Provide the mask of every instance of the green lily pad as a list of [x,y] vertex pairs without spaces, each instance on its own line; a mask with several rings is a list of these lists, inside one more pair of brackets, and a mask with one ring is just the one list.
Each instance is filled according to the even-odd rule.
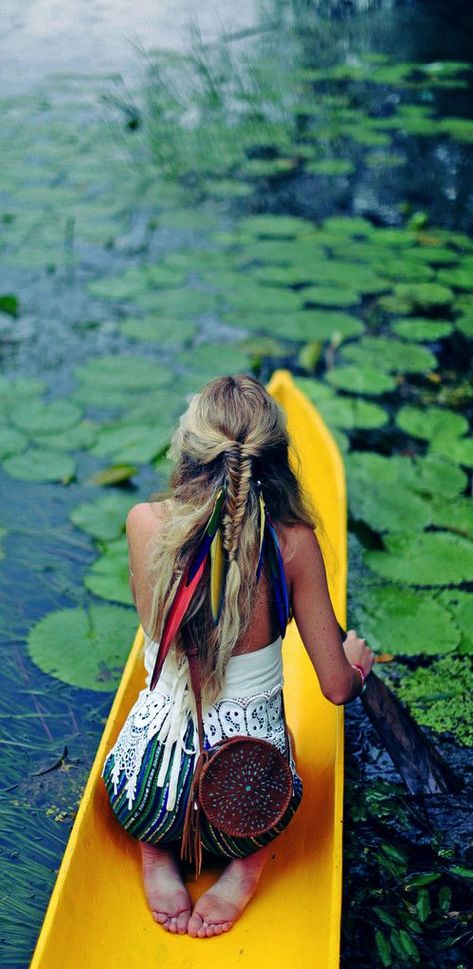
[[454,502],[442,496],[432,498],[432,523],[443,529],[453,531],[473,540],[473,500],[470,496],[466,497],[456,497]]
[[175,355],[178,362],[194,372],[197,378],[199,374],[203,377],[210,377],[220,374],[230,374],[250,371],[250,363],[248,355],[237,349],[232,344],[218,343],[200,344],[192,349],[180,351]]
[[367,366],[354,366],[347,365],[337,367],[327,372],[326,377],[327,381],[340,389],[354,393],[373,395],[382,394],[390,391],[396,389],[396,380],[386,373]]
[[135,611],[112,605],[92,605],[86,610],[81,608],[63,609],[50,613],[44,617],[30,630],[27,640],[28,651],[33,662],[45,673],[73,686],[96,691],[113,692],[118,686],[138,623]]
[[236,198],[245,197],[252,194],[253,188],[244,182],[232,179],[209,179],[204,181],[203,188],[207,195],[219,198]]
[[308,287],[302,290],[300,295],[303,301],[307,305],[340,306],[348,306],[357,304],[360,299],[360,294],[359,290],[321,285]]
[[338,396],[334,399],[321,401],[319,408],[323,418],[331,426],[348,429],[354,428],[361,429],[372,429],[380,427],[387,423],[388,415],[383,408],[371,402],[356,398]]
[[454,300],[454,295],[451,289],[436,282],[423,282],[419,283],[399,283],[395,285],[392,296],[382,297],[378,303],[389,312],[397,312],[396,306],[399,305],[399,312],[407,314],[448,308]]
[[265,159],[261,158],[253,158],[245,159],[240,168],[241,174],[247,177],[269,177],[287,173],[293,170],[296,166],[296,160],[293,158],[278,157]]
[[424,342],[435,341],[443,338],[449,335],[453,329],[453,324],[446,321],[439,321],[420,318],[409,318],[405,320],[392,321],[391,328],[395,334],[403,339],[418,342]]
[[0,426],[0,458],[4,458],[10,455],[18,454],[25,450],[28,445],[28,438],[22,433],[16,429],[4,426]]
[[463,491],[467,483],[467,475],[452,461],[446,456],[434,454],[429,451],[426,455],[416,457],[412,463],[412,477],[411,484],[413,488],[421,493],[426,493],[432,496],[442,495],[446,497],[455,497]]
[[72,427],[80,421],[82,413],[79,407],[71,401],[63,399],[56,399],[50,402],[32,399],[16,405],[11,411],[11,419],[16,426],[32,435],[37,433],[50,434],[63,431]]
[[455,139],[469,143],[473,143],[473,121],[465,117],[445,117],[438,120],[438,125],[439,131],[447,133]]
[[432,513],[430,503],[412,490],[407,483],[398,480],[395,487],[386,486],[385,481],[349,473],[348,478],[348,500],[350,515],[355,519],[362,519],[374,530],[380,533],[387,532],[402,532],[409,528],[415,531],[429,525],[432,519]]
[[470,580],[473,573],[473,543],[463,537],[447,532],[412,532],[388,534],[383,537],[386,551],[369,551],[365,553],[365,561],[372,570],[386,579],[412,585],[425,586],[457,585]]
[[444,589],[437,594],[437,600],[441,606],[448,611],[461,631],[461,640],[459,648],[459,652],[463,654],[473,654],[473,637],[472,633],[473,625],[473,598],[470,592],[454,589]]
[[215,311],[215,295],[187,287],[179,289],[142,291],[135,294],[133,302],[138,308],[148,314],[153,314],[165,318],[174,319],[182,317],[192,319],[203,314]]
[[173,267],[163,265],[159,266],[147,266],[129,269],[117,276],[105,277],[90,283],[87,287],[91,295],[99,298],[118,301],[131,299],[146,290],[157,287],[170,288],[182,286],[185,280],[185,273]]
[[161,345],[176,344],[184,342],[194,337],[197,331],[196,324],[188,320],[162,320],[153,316],[142,318],[126,318],[120,324],[120,331],[127,337],[145,342],[153,342]]
[[469,338],[473,338],[473,314],[470,309],[469,313],[462,314],[455,322],[455,326],[458,331],[462,332],[465,336]]
[[94,446],[97,439],[97,426],[88,421],[83,422],[62,432],[47,435],[37,434],[34,437],[34,443],[38,446],[42,446],[60,451],[72,451],[87,450]]
[[238,225],[239,231],[245,233],[250,236],[255,236],[263,238],[284,238],[291,239],[309,232],[313,231],[314,225],[310,221],[297,217],[282,215],[256,215],[249,216],[241,220]]
[[432,598],[431,592],[408,589],[394,584],[374,587],[369,587],[357,596],[356,605],[357,620],[372,648],[376,650],[387,651],[396,655],[428,655],[451,652],[458,646],[460,639],[460,632],[452,617],[438,601]]
[[364,159],[365,164],[372,168],[381,169],[395,167],[405,164],[406,160],[405,156],[398,153],[386,151],[373,151],[365,154]]
[[9,379],[0,374],[0,407],[9,407],[21,402],[27,397],[29,398],[37,396],[45,391],[47,386],[46,382],[40,378],[22,377]]
[[169,382],[169,371],[161,364],[147,357],[141,357],[124,354],[98,357],[92,357],[85,363],[74,368],[75,375],[86,387],[87,393],[90,388],[123,393],[125,383],[125,391],[152,389],[158,386],[163,386]]
[[99,431],[97,441],[90,453],[98,457],[114,457],[116,464],[139,463],[147,463],[151,461],[168,445],[172,426],[171,422],[166,422],[164,427],[157,424],[147,425],[140,422],[135,424],[128,421],[124,421],[102,426]]
[[300,309],[302,302],[301,294],[297,294],[291,290],[254,283],[250,280],[245,281],[243,276],[236,279],[235,287],[224,292],[225,298],[229,305],[246,313],[271,313],[294,312]]
[[354,336],[358,336],[364,333],[364,325],[359,319],[347,313],[328,310],[304,310],[299,312],[287,314],[280,313],[255,315],[247,311],[232,312],[223,316],[225,322],[231,325],[257,330],[289,340],[306,342],[317,340],[325,342],[336,339],[337,343]]
[[309,173],[326,176],[344,176],[352,174],[356,170],[356,166],[352,162],[347,159],[337,158],[327,158],[310,161],[306,166],[305,171]]
[[6,458],[3,462],[3,468],[10,476],[24,480],[40,482],[54,481],[68,483],[73,477],[75,473],[76,463],[72,457],[57,451],[31,447],[20,454],[16,454]]
[[109,544],[102,555],[98,557],[84,577],[84,584],[95,596],[127,605],[133,605],[133,598],[129,584],[128,565],[128,549],[126,537]]
[[73,523],[79,528],[101,541],[109,542],[121,536],[125,529],[126,517],[130,509],[135,503],[135,499],[131,496],[114,492],[99,498],[94,501],[81,503],[72,509],[70,516]]
[[469,256],[465,256],[462,261],[461,265],[454,267],[443,268],[438,271],[437,277],[439,282],[447,286],[452,286],[456,288],[469,291],[473,289],[473,257]]
[[427,440],[433,440],[440,436],[447,437],[449,444],[452,437],[459,437],[468,431],[468,420],[462,415],[450,410],[433,407],[423,409],[408,405],[399,410],[395,418],[396,424],[408,434]]
[[361,343],[349,345],[343,348],[341,352],[343,359],[360,367],[370,367],[387,372],[423,372],[437,367],[437,360],[434,354],[426,348],[413,343],[409,343],[384,337],[366,336]]
[[428,453],[432,455],[436,455],[444,457],[452,462],[469,467],[473,467],[473,437],[458,439],[453,439],[450,437],[443,436],[438,438],[434,438],[431,442]]

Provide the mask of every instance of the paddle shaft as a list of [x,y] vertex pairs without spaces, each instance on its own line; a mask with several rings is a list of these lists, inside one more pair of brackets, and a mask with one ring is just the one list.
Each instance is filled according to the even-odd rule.
[[[463,782],[456,777],[452,770],[421,729],[410,713],[387,685],[371,670],[366,679],[366,688],[360,696],[364,709],[403,779],[411,794],[430,793],[459,793],[463,788]],[[345,640],[347,633],[339,623],[340,634]]]

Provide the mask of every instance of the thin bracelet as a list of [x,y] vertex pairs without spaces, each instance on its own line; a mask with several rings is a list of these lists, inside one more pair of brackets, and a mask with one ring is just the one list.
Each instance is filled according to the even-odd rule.
[[359,672],[361,676],[362,686],[359,694],[357,695],[359,696],[363,693],[366,688],[366,676],[362,667],[360,664],[353,664],[352,662],[351,666]]

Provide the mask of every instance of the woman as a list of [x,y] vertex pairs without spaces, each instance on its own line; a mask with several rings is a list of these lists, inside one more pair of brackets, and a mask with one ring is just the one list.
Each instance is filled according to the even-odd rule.
[[154,690],[150,686],[169,605],[210,521],[220,489],[224,486],[220,537],[226,564],[217,621],[207,571],[202,574],[182,622],[198,646],[203,689],[205,742],[209,745],[234,733],[261,736],[284,752],[286,736],[282,704],[281,626],[270,571],[260,555],[261,493],[276,534],[292,613],[326,699],[341,705],[358,696],[375,656],[352,629],[343,644],[328,592],[324,562],[315,531],[322,532],[322,524],[289,465],[289,440],[284,412],[256,378],[242,375],[211,379],[191,401],[172,438],[169,455],[174,461],[169,498],[135,505],[127,516],[131,587],[145,637],[146,688],[142,690],[104,764],[103,775],[113,812],[122,826],[140,842],[146,895],[154,917],[167,931],[202,938],[228,932],[254,894],[274,838],[288,825],[301,800],[302,788],[291,749],[288,754],[293,777],[292,799],[281,821],[259,839],[224,839],[208,824],[201,833],[204,848],[230,861],[217,883],[192,906],[184,884],[175,851],[182,839],[185,812],[196,758],[194,707],[181,631],[177,633]]

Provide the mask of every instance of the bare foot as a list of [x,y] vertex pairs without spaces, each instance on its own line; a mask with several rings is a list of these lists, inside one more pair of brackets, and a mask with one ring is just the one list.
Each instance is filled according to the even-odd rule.
[[255,893],[257,886],[269,852],[269,845],[244,858],[232,861],[224,871],[217,883],[197,900],[188,925],[188,935],[194,938],[211,937],[229,931]]
[[163,849],[145,842],[140,842],[143,868],[144,883],[147,900],[154,919],[168,931],[174,934],[186,934],[192,907],[191,899],[184,885],[178,865],[171,851]]

